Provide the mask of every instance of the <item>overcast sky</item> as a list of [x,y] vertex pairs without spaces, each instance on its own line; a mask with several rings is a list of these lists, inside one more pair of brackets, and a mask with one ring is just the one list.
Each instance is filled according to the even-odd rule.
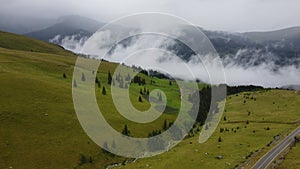
[[122,16],[140,12],[160,12],[172,14],[183,18],[206,29],[243,32],[243,31],[266,30],[270,30],[287,27],[300,25],[300,0],[146,0],[62,0],[0,0],[0,14],[10,14],[19,16],[40,17],[50,17],[50,18],[73,14],[85,16],[93,18],[103,22],[108,22],[111,20]]

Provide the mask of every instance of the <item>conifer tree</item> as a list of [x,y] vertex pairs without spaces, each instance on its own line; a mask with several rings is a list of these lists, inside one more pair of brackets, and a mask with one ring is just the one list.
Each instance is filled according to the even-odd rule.
[[102,89],[102,94],[105,95],[106,95],[106,89],[104,85]]
[[82,81],[86,81],[86,79],[84,73],[82,73],[81,81],[82,79]]

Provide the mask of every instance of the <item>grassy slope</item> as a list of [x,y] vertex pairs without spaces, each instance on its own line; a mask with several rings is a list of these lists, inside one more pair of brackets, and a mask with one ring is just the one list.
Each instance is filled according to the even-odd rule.
[[[71,92],[72,83],[71,78],[74,64],[76,59],[73,54],[64,51],[57,46],[16,35],[1,32],[0,41],[0,46],[10,49],[0,48],[0,91],[1,95],[0,100],[0,168],[7,168],[11,166],[15,168],[72,168],[78,166],[79,153],[94,157],[94,164],[87,164],[82,168],[101,168],[110,163],[124,160],[123,158],[111,156],[103,153],[101,149],[92,142],[83,131],[76,117],[73,106]],[[243,158],[251,152],[261,148],[271,141],[274,135],[285,133],[296,126],[288,123],[299,119],[299,93],[278,90],[262,93],[255,93],[256,102],[248,99],[244,106],[243,101],[243,95],[235,96],[228,100],[226,116],[228,120],[221,123],[220,127],[234,128],[241,127],[236,133],[232,132],[222,133],[216,132],[206,144],[202,145],[197,143],[197,136],[183,141],[180,145],[165,154],[151,158],[141,160],[125,167],[132,168],[143,168],[148,164],[154,168],[199,168],[199,166],[206,168],[214,166],[218,168],[230,168],[246,160]],[[147,125],[142,125],[129,122],[118,114],[114,109],[108,95],[103,97],[100,89],[96,89],[99,105],[103,101],[104,115],[117,130],[121,131],[124,124],[128,125],[134,136],[146,136],[152,129],[161,129],[164,119],[172,120],[177,117],[175,111],[178,107],[179,95],[176,85],[169,86],[167,80],[153,79],[157,82],[156,86],[146,86],[151,89],[160,88],[165,91],[169,99],[168,106],[170,111],[157,120]],[[145,101],[141,103],[137,102],[140,86],[133,84],[130,88],[130,96],[133,103],[137,108],[143,110],[149,108],[149,103]],[[105,63],[97,76],[110,92],[107,81],[107,70],[113,71],[117,64]],[[215,155],[224,155],[224,160],[216,160]],[[218,136],[223,137],[223,142],[217,143]],[[247,128],[243,128],[247,120],[251,121]],[[247,110],[254,112],[248,117]],[[270,127],[270,131],[265,131],[264,127]],[[62,78],[63,73],[67,75],[67,79]],[[150,79],[142,75],[149,83]],[[222,148],[217,148],[218,143]]]
[[57,45],[44,42],[24,36],[18,35],[13,34],[0,31],[0,47],[9,49],[25,51],[37,52],[46,53],[56,54],[67,55],[71,55],[71,52],[65,50],[61,47]]
[[[142,159],[136,162],[123,167],[121,168],[196,168],[233,168],[237,165],[240,165],[248,160],[245,157],[251,153],[260,150],[256,157],[257,159],[259,157],[271,147],[267,146],[273,139],[273,137],[279,134],[282,137],[297,126],[294,122],[300,119],[300,104],[300,92],[280,90],[271,90],[273,91],[251,93],[256,99],[256,101],[247,98],[245,105],[243,102],[244,98],[244,94],[235,95],[228,98],[226,105],[226,111],[224,115],[227,119],[226,121],[222,120],[219,127],[209,140],[203,144],[198,144],[198,137],[189,138],[185,140],[169,152],[152,158]],[[228,128],[230,132],[221,133],[219,132],[219,128]],[[214,158],[219,155],[223,156],[224,159],[220,160]],[[217,142],[220,135],[222,139],[222,142]],[[248,111],[252,111],[250,115],[248,115]],[[248,119],[250,121],[248,125],[246,124]],[[271,130],[264,130],[269,127]]]
[[[123,158],[111,156],[103,153],[101,149],[92,142],[83,131],[76,117],[73,106],[71,93],[72,83],[71,79],[76,58],[72,53],[65,51],[54,45],[20,36],[1,32],[0,55],[0,80],[1,84],[0,91],[1,95],[0,100],[0,148],[2,153],[0,155],[0,168],[7,168],[11,166],[15,168],[72,168],[78,165],[79,154],[83,152],[87,157],[92,156],[94,160],[94,164],[85,165],[87,168],[96,166],[100,168],[116,161],[123,161]],[[168,107],[171,111],[160,118],[151,124],[135,130],[140,124],[130,123],[116,112],[109,97],[110,94],[103,96],[100,89],[96,89],[97,96],[100,104],[104,101],[102,107],[105,116],[116,129],[121,131],[124,125],[128,124],[129,128],[134,136],[147,136],[152,130],[161,129],[164,119],[171,121],[176,118],[176,110],[179,104],[179,93],[176,85],[168,86],[168,80],[152,79],[156,81],[157,87],[161,87],[167,89],[166,93],[170,98],[174,97]],[[135,84],[130,86],[130,96],[134,105],[139,109],[143,110],[148,109],[150,104],[144,99],[143,103],[139,103],[137,100],[141,86]],[[112,63],[103,62],[100,70],[97,75],[103,85],[107,86],[107,91],[111,91],[107,83],[107,71],[113,72],[117,65]],[[149,85],[150,78],[144,75],[140,75],[145,78]],[[66,73],[67,79],[62,78],[62,73]],[[150,90],[155,86],[149,86]]]

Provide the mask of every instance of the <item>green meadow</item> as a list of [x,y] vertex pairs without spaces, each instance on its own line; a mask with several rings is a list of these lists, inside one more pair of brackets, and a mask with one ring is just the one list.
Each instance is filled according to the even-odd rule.
[[[74,54],[61,48],[61,47],[21,36],[0,32],[0,164],[0,168],[76,168],[103,168],[113,163],[121,163],[128,159],[110,154],[104,151],[87,136],[80,125],[74,109],[72,97],[72,87],[74,83],[72,78],[75,62],[77,58]],[[225,111],[217,129],[209,140],[202,144],[198,143],[199,133],[182,141],[178,146],[163,154],[150,158],[140,159],[135,162],[120,166],[118,168],[231,168],[238,166],[248,167],[287,134],[299,125],[300,115],[300,93],[295,91],[281,90],[264,90],[260,91],[241,93],[227,97]],[[149,96],[153,97],[156,102],[160,96],[147,94],[147,90],[152,91],[159,89],[165,93],[162,100],[167,99],[167,103],[164,113],[157,119],[151,123],[141,124],[130,121],[120,115],[115,107],[111,97],[111,87],[108,83],[108,72],[113,73],[119,64],[106,62],[102,62],[96,75],[101,84],[94,87],[99,107],[107,122],[120,133],[126,124],[132,137],[146,137],[154,130],[162,130],[165,120],[169,123],[175,121],[180,107],[180,90],[174,81],[171,86],[169,80],[146,76],[140,72],[138,76],[145,80],[146,85],[140,85],[132,82],[125,91],[129,90],[130,101],[136,109],[143,111],[150,109]],[[126,78],[128,72],[119,72],[122,78]],[[77,78],[78,85],[83,82]],[[103,94],[103,86],[106,90],[106,94]],[[201,89],[204,84],[198,84]],[[215,158],[222,155],[222,159]],[[154,106],[160,107],[159,103]]]

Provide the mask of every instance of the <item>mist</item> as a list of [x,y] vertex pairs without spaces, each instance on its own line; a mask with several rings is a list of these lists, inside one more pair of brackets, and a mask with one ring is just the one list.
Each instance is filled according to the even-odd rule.
[[[145,69],[152,69],[162,71],[160,72],[171,74],[174,78],[178,78],[186,80],[192,80],[199,79],[206,83],[211,83],[207,69],[208,67],[216,72],[221,69],[214,61],[207,61],[211,56],[201,56],[200,60],[198,56],[192,56],[189,61],[185,61],[167,48],[169,46],[175,43],[174,40],[164,37],[160,37],[152,35],[142,36],[135,36],[125,43],[119,43],[112,48],[111,47],[111,39],[116,37],[111,37],[111,32],[106,30],[97,32],[87,40],[84,40],[83,46],[81,40],[80,44],[74,46],[80,46],[81,48],[75,49],[81,53],[93,56],[98,59],[104,58],[106,60],[114,62],[123,63],[127,65],[135,65],[140,66]],[[266,87],[280,87],[293,84],[300,84],[300,78],[299,80],[300,72],[299,66],[290,65],[279,67],[274,64],[274,60],[270,59],[272,54],[261,53],[257,52],[253,55],[247,55],[251,58],[248,64],[239,64],[237,57],[248,49],[242,49],[236,53],[236,57],[226,57],[222,58],[225,76],[227,85],[256,85]],[[69,38],[65,45],[69,42],[71,44],[75,44],[79,42],[71,39],[73,38]],[[98,54],[108,52],[105,56]],[[260,60],[257,64],[253,64],[256,60]],[[263,58],[270,58],[268,59],[261,59]]]
[[227,1],[221,0],[189,0],[185,1],[175,0],[154,0],[150,1],[130,0],[88,0],[82,1],[66,0],[62,1],[56,0],[45,0],[41,1],[37,0],[2,0],[0,7],[0,15],[6,14],[12,17],[21,17],[25,16],[29,18],[34,18],[38,17],[43,18],[55,18],[67,15],[80,15],[95,19],[104,22],[109,22],[114,19],[135,13],[148,12],[168,13],[188,20],[193,23],[202,27],[212,30],[237,31],[241,32],[263,30],[273,30],[298,25],[300,25],[299,20],[300,12],[299,8],[300,4],[299,0],[231,0]]

